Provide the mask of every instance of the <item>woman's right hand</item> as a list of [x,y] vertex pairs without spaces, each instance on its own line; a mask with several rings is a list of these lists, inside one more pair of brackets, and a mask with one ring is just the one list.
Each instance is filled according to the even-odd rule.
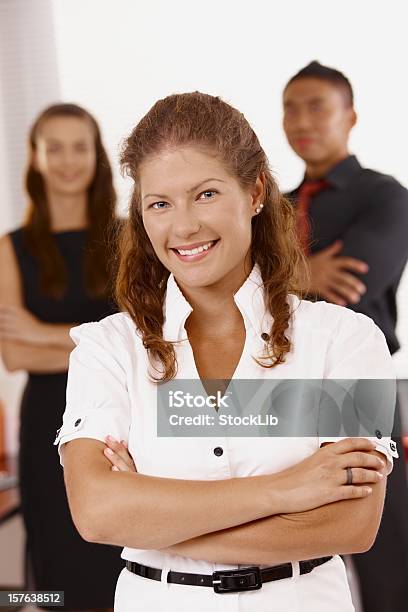
[[[366,438],[347,438],[320,448],[312,455],[287,469],[275,474],[271,475],[271,491],[274,501],[274,506],[278,501],[278,507],[283,509],[278,513],[292,513],[310,510],[336,501],[366,497],[372,493],[371,485],[383,480],[385,469],[385,461],[371,453],[375,448],[375,444]],[[352,484],[347,486],[347,468],[352,468]]]
[[125,440],[121,440],[120,442],[116,441],[112,436],[108,435],[105,439],[106,445],[104,449],[104,456],[111,462],[111,471],[126,472],[137,472],[136,466],[129,452],[127,444]]

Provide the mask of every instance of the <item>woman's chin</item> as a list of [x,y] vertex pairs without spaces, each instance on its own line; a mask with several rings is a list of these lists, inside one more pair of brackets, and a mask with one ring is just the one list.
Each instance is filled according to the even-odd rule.
[[189,271],[175,271],[174,275],[177,281],[183,286],[187,288],[196,289],[207,287],[215,283],[218,279],[216,274],[213,274],[208,271],[207,272],[195,270],[191,270]]

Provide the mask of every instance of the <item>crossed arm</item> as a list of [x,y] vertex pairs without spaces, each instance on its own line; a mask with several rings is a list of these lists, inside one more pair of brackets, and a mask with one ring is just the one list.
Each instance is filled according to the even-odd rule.
[[0,239],[0,343],[1,353],[5,366],[9,371],[26,370],[35,373],[48,372],[62,372],[68,370],[69,355],[75,345],[69,337],[69,330],[76,324],[49,324],[39,320],[26,309],[24,303],[22,285],[18,266],[11,241],[7,235]]
[[[373,499],[344,500],[304,512],[276,515],[218,532],[209,534],[171,546],[163,551],[199,560],[204,559],[217,563],[258,565],[263,564],[271,565],[335,554],[347,554],[365,552],[373,545],[380,521],[383,507],[382,500],[384,483],[377,483],[375,494],[376,504]],[[364,535],[361,528],[367,521],[368,515],[375,526],[375,534],[368,532]]]
[[[115,473],[111,471],[110,464],[103,455],[104,444],[95,440],[82,439],[69,442],[64,446],[65,476],[69,501],[75,524],[85,540],[141,548],[159,549],[173,554],[225,564],[277,564],[298,559],[307,559],[329,554],[363,552],[372,546],[377,532],[382,512],[386,478],[372,485],[372,494],[364,498],[342,500],[303,512],[285,513],[283,503],[273,504],[263,488],[271,487],[264,477],[240,478],[221,481],[183,481],[148,477],[132,472]],[[83,469],[83,464],[87,465],[86,476]],[[369,451],[374,455],[382,455],[374,451]]]
[[310,279],[309,289],[312,296],[318,295],[325,300],[348,307],[356,311],[370,314],[372,306],[400,276],[408,257],[408,242],[406,238],[408,223],[408,191],[395,181],[387,179],[378,185],[372,195],[372,201],[366,203],[345,233],[336,241],[327,247],[309,255]]

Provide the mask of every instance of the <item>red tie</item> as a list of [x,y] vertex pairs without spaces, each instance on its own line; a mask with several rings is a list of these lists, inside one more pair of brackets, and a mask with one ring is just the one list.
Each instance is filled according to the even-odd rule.
[[328,183],[325,179],[312,181],[304,182],[299,189],[297,203],[297,229],[300,241],[306,255],[310,253],[310,244],[311,234],[309,216],[309,210],[312,198],[320,192],[328,187]]

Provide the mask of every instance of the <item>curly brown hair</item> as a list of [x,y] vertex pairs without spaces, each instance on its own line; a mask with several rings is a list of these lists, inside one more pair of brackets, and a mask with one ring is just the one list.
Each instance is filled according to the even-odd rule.
[[60,103],[46,108],[37,118],[31,128],[29,135],[29,159],[25,177],[25,186],[29,201],[23,226],[25,243],[32,254],[39,262],[41,287],[44,293],[56,299],[62,299],[67,287],[67,273],[65,263],[58,249],[56,241],[52,233],[44,179],[33,163],[33,155],[36,149],[38,135],[43,124],[49,119],[56,117],[75,117],[89,122],[93,131],[96,154],[96,163],[95,174],[88,190],[88,227],[86,251],[84,264],[85,268],[85,283],[89,294],[95,297],[106,297],[112,290],[110,283],[111,271],[109,267],[109,256],[106,251],[108,242],[112,240],[111,231],[117,222],[115,217],[116,195],[114,188],[112,173],[108,157],[103,145],[98,124],[90,113],[76,104]]
[[169,272],[157,257],[143,225],[140,193],[139,170],[143,161],[167,147],[194,145],[206,148],[216,153],[231,175],[235,177],[244,189],[252,188],[260,174],[264,176],[263,213],[253,216],[251,250],[252,263],[259,265],[263,281],[266,307],[274,317],[264,360],[260,365],[269,368],[282,364],[292,344],[286,334],[292,314],[287,294],[302,295],[299,272],[304,266],[305,260],[297,237],[293,206],[282,196],[272,175],[267,157],[250,125],[240,112],[219,98],[198,92],[170,95],[157,102],[135,127],[124,143],[120,159],[123,173],[131,177],[134,183],[130,204],[129,216],[122,230],[116,279],[116,299],[121,309],[129,313],[139,332],[152,362],[157,360],[164,368],[163,375],[153,380],[165,382],[175,377],[177,370],[177,361],[173,342],[163,340],[164,313],[163,309]]

